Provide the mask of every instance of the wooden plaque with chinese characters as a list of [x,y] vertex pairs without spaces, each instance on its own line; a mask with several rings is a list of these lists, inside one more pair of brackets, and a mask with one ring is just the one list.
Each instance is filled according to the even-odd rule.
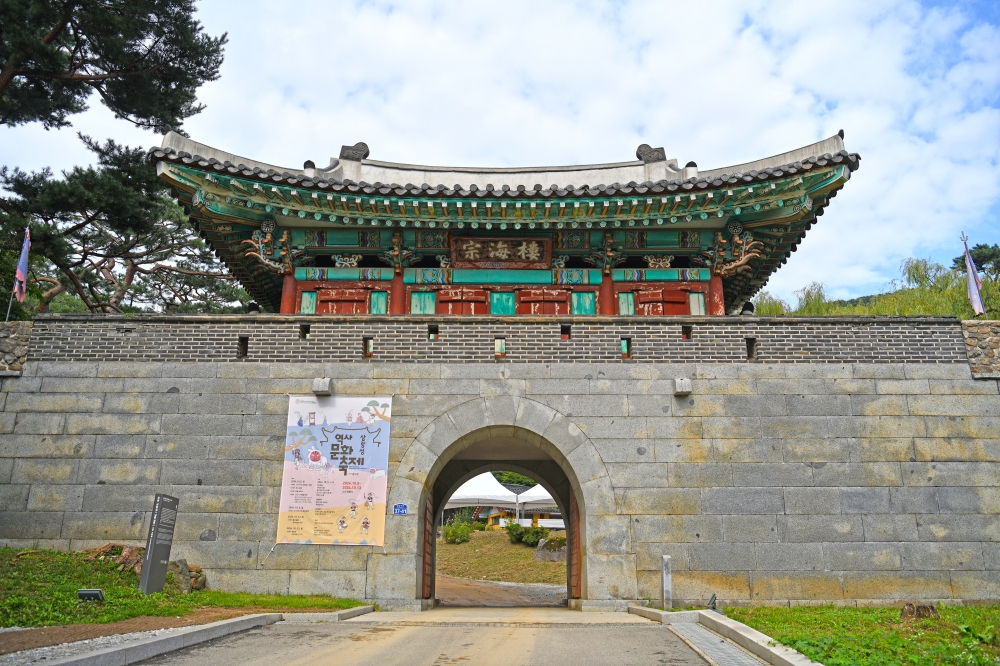
[[479,268],[550,269],[552,257],[552,238],[530,237],[489,237],[468,236],[451,238],[451,265],[455,268]]

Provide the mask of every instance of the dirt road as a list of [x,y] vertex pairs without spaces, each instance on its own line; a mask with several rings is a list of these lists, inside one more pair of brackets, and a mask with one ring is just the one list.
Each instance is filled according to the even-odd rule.
[[481,581],[446,576],[438,574],[436,578],[435,596],[443,606],[485,606],[489,607],[506,606],[564,606],[567,595],[566,585],[554,585],[535,583],[512,583]]

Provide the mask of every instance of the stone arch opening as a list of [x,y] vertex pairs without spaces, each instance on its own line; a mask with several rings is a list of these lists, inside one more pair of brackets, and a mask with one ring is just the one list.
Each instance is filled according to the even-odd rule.
[[532,433],[516,429],[499,433],[491,429],[484,429],[470,434],[456,445],[456,450],[450,460],[443,465],[425,499],[423,529],[426,536],[423,546],[421,577],[419,584],[421,598],[428,601],[436,598],[436,535],[444,506],[457,489],[468,480],[484,472],[501,471],[515,471],[536,481],[551,494],[563,517],[567,539],[567,556],[566,599],[573,600],[582,598],[583,567],[581,531],[580,507],[574,485],[579,486],[570,467],[567,473],[568,462],[550,444],[542,445]]
[[[574,527],[572,532],[579,561],[574,578],[577,588],[569,594],[571,607],[615,608],[624,600],[637,598],[634,558],[630,547],[628,517],[617,515],[614,493],[608,471],[595,446],[571,419],[539,401],[517,396],[476,397],[449,409],[423,428],[403,452],[392,482],[390,503],[402,503],[418,509],[413,531],[416,570],[413,590],[422,607],[431,607],[433,597],[434,553],[438,508],[462,482],[495,461],[503,468],[530,474],[565,504],[560,505]],[[523,460],[465,460],[461,453],[477,445],[485,446],[492,441],[495,446],[528,446],[543,453],[550,467],[543,471],[537,459],[526,465]]]

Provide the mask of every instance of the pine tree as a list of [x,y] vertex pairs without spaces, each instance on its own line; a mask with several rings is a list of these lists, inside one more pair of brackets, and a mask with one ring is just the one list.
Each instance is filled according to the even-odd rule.
[[40,121],[47,129],[69,126],[68,116],[85,111],[89,97],[96,92],[104,104],[118,116],[139,126],[163,133],[180,127],[182,121],[204,109],[196,101],[196,90],[205,82],[217,79],[227,35],[212,37],[204,34],[201,26],[193,17],[193,0],[0,0],[0,124],[11,126]]

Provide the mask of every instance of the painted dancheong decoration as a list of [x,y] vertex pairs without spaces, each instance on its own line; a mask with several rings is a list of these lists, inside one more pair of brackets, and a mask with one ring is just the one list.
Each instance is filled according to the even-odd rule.
[[639,145],[636,161],[565,167],[500,168],[431,167],[370,160],[366,143],[347,146],[324,169],[307,160],[302,169],[284,169],[223,153],[170,132],[150,154],[161,177],[172,186],[205,240],[264,309],[290,314],[327,315],[548,315],[685,316],[736,313],[787,259],[860,164],[860,156],[845,149],[842,132],[811,145],[744,164],[701,171],[693,161],[682,167],[661,148]]
[[391,417],[391,397],[320,397],[312,395],[290,395],[278,524],[277,543],[360,545],[383,545],[386,507],[388,455]]

